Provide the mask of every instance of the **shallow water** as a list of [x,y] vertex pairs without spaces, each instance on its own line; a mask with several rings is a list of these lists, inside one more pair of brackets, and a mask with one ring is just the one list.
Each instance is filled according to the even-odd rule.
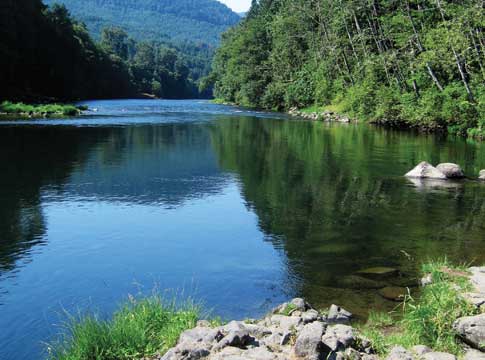
[[363,285],[354,274],[361,269],[377,266],[392,266],[401,270],[401,276],[377,281],[386,285],[414,285],[421,261],[446,255],[452,261],[485,261],[485,185],[472,180],[454,183],[412,183],[401,176],[422,159],[435,163],[447,161],[460,163],[471,178],[485,167],[485,146],[462,140],[384,130],[361,125],[330,124],[292,120],[283,115],[256,112],[199,101],[124,100],[85,102],[96,111],[79,118],[64,120],[0,121],[0,359],[42,358],[45,341],[53,340],[68,312],[95,310],[108,315],[127,294],[150,293],[154,288],[200,299],[213,314],[228,318],[258,317],[276,304],[294,296],[304,296],[318,308],[337,303],[364,317],[369,308],[391,309],[397,305],[382,298],[373,286]]

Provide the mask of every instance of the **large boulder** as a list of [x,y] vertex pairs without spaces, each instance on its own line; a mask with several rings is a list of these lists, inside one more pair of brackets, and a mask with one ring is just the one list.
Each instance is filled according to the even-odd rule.
[[482,314],[474,316],[463,317],[455,321],[453,327],[462,340],[472,347],[480,350],[485,352],[485,314]]
[[423,161],[419,164],[413,169],[404,176],[411,178],[430,179],[435,179],[446,180],[447,178],[445,174],[444,174],[439,170],[428,163]]
[[451,163],[443,163],[436,166],[436,169],[440,171],[448,178],[453,178],[458,179],[463,178],[465,177],[464,173],[462,169],[459,165]]

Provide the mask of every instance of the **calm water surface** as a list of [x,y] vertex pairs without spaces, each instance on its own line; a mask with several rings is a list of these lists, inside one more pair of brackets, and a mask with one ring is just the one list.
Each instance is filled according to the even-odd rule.
[[422,159],[435,163],[447,161],[460,163],[470,177],[485,167],[485,147],[481,144],[354,125],[332,125],[291,120],[282,115],[259,113],[197,101],[158,101],[127,100],[86,102],[95,111],[77,119],[9,122],[0,122],[0,360],[42,359],[46,342],[54,338],[65,318],[64,311],[74,312],[92,310],[108,315],[127,294],[150,293],[154,288],[194,296],[222,318],[257,317],[291,296],[303,296],[320,308],[336,302],[363,316],[369,308],[390,309],[395,306],[354,275],[360,269],[377,266],[389,266],[401,269],[402,277],[386,280],[391,285],[413,285],[421,261],[446,255],[453,261],[485,262],[485,185],[471,180],[457,183],[413,183],[401,176]]

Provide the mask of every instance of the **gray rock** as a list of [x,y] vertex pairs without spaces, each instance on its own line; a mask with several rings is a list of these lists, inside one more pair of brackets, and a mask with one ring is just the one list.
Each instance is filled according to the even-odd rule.
[[391,351],[386,360],[413,360],[413,355],[409,352],[404,348],[400,346],[395,346]]
[[453,355],[448,353],[440,352],[429,352],[425,354],[421,357],[425,360],[456,360],[456,357]]
[[438,179],[445,180],[447,179],[446,175],[428,163],[423,161],[419,164],[413,169],[405,175],[406,177],[415,178],[419,178]]
[[298,317],[294,317],[282,315],[273,315],[270,319],[270,323],[278,327],[283,331],[290,331],[297,328],[302,322],[302,319]]
[[485,303],[485,294],[483,293],[465,293],[463,296],[468,302],[476,306],[477,307],[482,307]]
[[354,344],[355,340],[354,332],[352,327],[345,325],[337,324],[339,325],[329,326],[326,332],[322,337],[322,341],[327,347],[333,351],[337,351],[345,349]]
[[350,360],[361,360],[361,358],[362,358],[360,353],[354,349],[350,348],[349,348],[345,350],[344,355],[345,359]]
[[485,170],[481,170],[479,173],[479,180],[485,181]]
[[243,330],[238,330],[230,332],[216,344],[212,349],[217,352],[224,348],[228,346],[241,348],[245,348],[249,344],[255,340],[254,338],[250,336],[248,332]]
[[448,178],[456,178],[454,179],[464,178],[465,176],[463,171],[459,165],[451,163],[443,163],[436,166],[436,169],[440,171]]
[[471,349],[467,351],[464,356],[464,360],[485,360],[485,353],[472,349]]
[[424,354],[432,352],[432,350],[428,347],[424,345],[417,345],[411,348],[412,353],[413,353],[418,356],[423,356]]
[[306,325],[306,323],[310,323],[315,321],[318,320],[319,316],[319,312],[313,309],[309,309],[311,310],[308,310],[301,315],[302,320]]
[[295,309],[300,311],[302,312],[306,311],[309,307],[305,300],[301,298],[294,298],[294,299],[290,301],[290,305],[291,305],[296,308]]
[[362,354],[361,359],[362,360],[379,360],[379,357],[377,355],[373,354]]
[[293,350],[296,358],[308,360],[316,360],[321,359],[322,354],[322,350],[324,349],[321,339],[324,332],[324,327],[323,323],[319,322],[314,322],[309,324],[305,325],[297,337],[295,345]]
[[459,319],[454,322],[453,328],[464,342],[473,347],[482,351],[485,351],[485,314],[480,314],[482,315],[464,317]]
[[209,349],[199,344],[189,343],[183,343],[178,345],[178,346],[174,348],[169,350],[160,360],[198,360],[207,357],[210,353]]
[[476,290],[477,293],[485,294],[485,267],[471,267],[469,270],[471,274],[470,279],[470,281]]
[[331,305],[327,317],[327,322],[333,324],[349,324],[353,314],[344,309],[336,305]]
[[193,342],[198,343],[196,342],[210,343],[218,341],[224,337],[222,333],[218,329],[214,329],[207,327],[197,327],[192,329],[184,331],[180,336],[179,343],[188,343]]

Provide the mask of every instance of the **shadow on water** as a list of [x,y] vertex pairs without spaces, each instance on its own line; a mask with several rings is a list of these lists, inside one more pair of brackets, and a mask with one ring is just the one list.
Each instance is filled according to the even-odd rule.
[[[450,161],[462,164],[469,175],[477,174],[479,169],[485,165],[484,148],[458,140],[452,141],[431,136],[413,136],[407,133],[386,131],[362,126],[347,126],[251,119],[225,120],[212,127],[213,146],[222,168],[233,172],[239,176],[247,206],[258,215],[260,228],[276,248],[283,250],[288,259],[288,272],[294,280],[295,292],[322,308],[334,302],[347,307],[359,314],[366,314],[369,308],[391,309],[396,304],[383,299],[378,293],[378,288],[417,285],[418,265],[427,259],[446,256],[453,261],[475,261],[479,263],[485,261],[484,220],[485,212],[485,185],[473,181],[436,183],[412,182],[403,178],[403,174],[424,158],[435,163]],[[364,279],[357,271],[376,266],[397,268],[402,272],[400,277]]]

